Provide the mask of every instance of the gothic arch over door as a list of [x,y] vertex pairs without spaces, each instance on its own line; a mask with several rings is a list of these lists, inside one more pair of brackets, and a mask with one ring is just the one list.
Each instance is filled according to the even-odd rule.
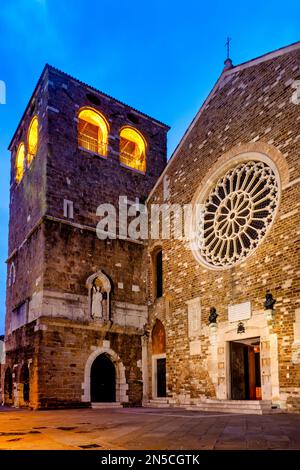
[[153,328],[151,337],[152,339],[152,394],[153,398],[160,397],[166,397],[166,340],[165,329],[161,321],[157,319]]

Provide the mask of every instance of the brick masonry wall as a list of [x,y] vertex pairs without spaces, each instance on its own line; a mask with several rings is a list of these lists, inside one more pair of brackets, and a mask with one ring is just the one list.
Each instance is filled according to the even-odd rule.
[[[279,364],[279,378],[281,398],[286,405],[300,403],[300,365],[292,362],[291,353],[293,342],[293,324],[295,320],[295,310],[299,303],[300,275],[299,264],[299,228],[300,124],[299,107],[291,102],[291,97],[295,90],[291,86],[294,80],[300,80],[300,49],[291,53],[236,71],[225,74],[202,113],[186,137],[173,161],[169,164],[166,174],[169,178],[170,203],[189,204],[202,183],[205,187],[212,170],[225,161],[223,155],[230,153],[229,159],[240,150],[259,150],[264,153],[266,148],[275,162],[278,150],[282,157],[279,169],[283,186],[279,210],[272,228],[257,250],[240,265],[229,269],[218,271],[206,269],[197,263],[191,251],[180,241],[161,240],[163,256],[165,296],[169,301],[169,314],[162,314],[160,302],[155,301],[150,308],[150,324],[154,324],[155,317],[165,317],[164,323],[167,336],[167,379],[169,396],[206,397],[215,396],[216,392],[208,373],[208,358],[209,338],[206,332],[210,307],[215,306],[219,315],[219,323],[227,321],[227,305],[251,300],[253,311],[262,312],[266,290],[270,290],[276,299],[275,317],[271,330],[278,336]],[[189,351],[187,301],[200,296],[202,322],[201,355],[191,356]],[[161,181],[152,196],[149,204],[163,202],[163,186]],[[151,276],[151,260],[149,255],[149,292],[152,293]]]
[[110,347],[119,357],[125,368],[125,375],[128,388],[126,394],[131,405],[140,405],[142,400],[142,372],[138,364],[141,359],[141,335],[123,334],[119,332],[102,329],[83,328],[78,325],[61,321],[54,325],[46,320],[42,320],[47,326],[42,335],[39,362],[39,407],[75,406],[85,406],[89,404],[82,402],[84,375],[86,363],[94,348],[102,346],[104,340],[110,342]]
[[[44,289],[83,295],[88,295],[86,284],[87,277],[101,269],[112,280],[112,301],[131,302],[140,305],[144,305],[146,301],[146,250],[144,245],[129,242],[122,240],[99,240],[94,232],[79,229],[57,222],[45,221],[45,237],[46,241],[45,254],[45,266]],[[133,290],[132,286],[138,286],[138,291]]]
[[[7,264],[7,278],[6,301],[6,312],[5,326],[6,336],[10,333],[12,320],[12,313],[15,308],[23,302],[30,299],[41,291],[43,287],[43,278],[44,268],[43,261],[44,257],[45,241],[43,230],[41,224],[30,236],[27,240],[13,257]],[[12,263],[14,263],[15,269],[15,282],[10,287],[9,282],[9,276]]]
[[[9,234],[9,255],[22,244],[25,238],[46,211],[46,165],[48,149],[48,113],[47,109],[48,101],[48,73],[45,72],[32,97],[27,108],[11,144],[11,166],[10,189],[10,211]],[[24,141],[25,147],[25,154],[27,159],[28,147],[27,137],[31,120],[35,115],[38,117],[39,125],[39,139],[36,157],[33,160],[29,168],[25,164],[25,169],[24,176],[18,185],[15,180],[16,168],[16,154],[20,143]]]

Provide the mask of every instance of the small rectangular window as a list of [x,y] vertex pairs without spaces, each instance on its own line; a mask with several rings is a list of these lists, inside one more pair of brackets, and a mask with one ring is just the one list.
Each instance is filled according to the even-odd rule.
[[71,219],[75,218],[74,217],[74,213],[73,202],[68,200],[64,199],[64,217]]
[[163,293],[163,270],[162,255],[162,251],[159,251],[156,256],[156,296],[157,298],[162,297]]

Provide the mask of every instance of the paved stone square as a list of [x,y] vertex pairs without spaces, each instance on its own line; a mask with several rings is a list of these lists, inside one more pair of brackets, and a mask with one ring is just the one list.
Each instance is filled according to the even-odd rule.
[[246,415],[195,412],[182,409],[131,408],[123,409],[87,409],[43,411],[18,410],[0,407],[0,450],[9,449],[22,450],[39,449],[74,450],[87,449],[104,450],[119,449],[140,450],[195,449],[200,450],[213,449],[300,449],[300,414]]

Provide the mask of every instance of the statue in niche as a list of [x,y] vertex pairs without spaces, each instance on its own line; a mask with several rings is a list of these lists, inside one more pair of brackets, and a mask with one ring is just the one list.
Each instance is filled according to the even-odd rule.
[[91,275],[87,280],[86,284],[89,294],[89,313],[90,317],[94,319],[103,323],[111,321],[110,314],[110,301],[111,283],[108,277],[101,270]]
[[215,324],[217,323],[217,319],[218,315],[215,307],[211,307],[210,310],[210,314],[208,319],[209,323],[210,324]]
[[272,293],[266,293],[266,295],[264,305],[265,310],[273,310],[274,308],[275,302],[276,304],[276,299],[274,299]]
[[[101,285],[97,285],[99,283],[95,282],[92,288],[92,317],[100,319],[103,318],[103,294],[101,290]],[[97,277],[95,281],[98,280]]]

